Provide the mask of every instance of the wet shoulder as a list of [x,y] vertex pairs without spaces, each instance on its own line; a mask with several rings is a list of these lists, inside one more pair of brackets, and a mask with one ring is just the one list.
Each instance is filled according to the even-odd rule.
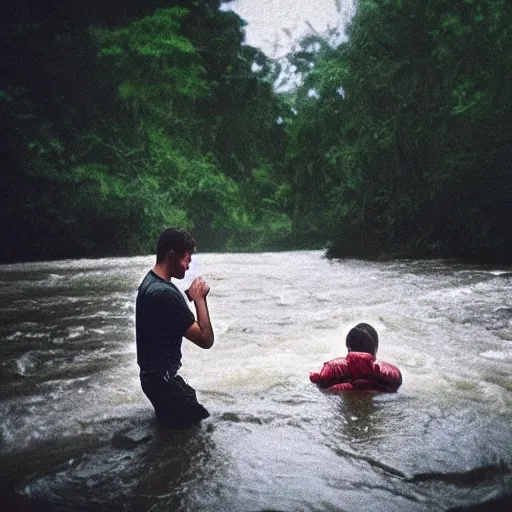
[[181,294],[178,289],[173,283],[167,282],[152,272],[151,270],[145,277],[139,287],[139,294],[148,297],[157,297],[168,296],[177,299],[182,298]]

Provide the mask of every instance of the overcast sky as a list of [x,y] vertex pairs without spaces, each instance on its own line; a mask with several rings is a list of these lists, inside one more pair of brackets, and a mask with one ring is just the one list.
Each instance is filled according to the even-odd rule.
[[353,8],[353,0],[236,0],[224,5],[222,9],[230,9],[234,11],[249,24],[246,27],[246,42],[250,45],[260,48],[269,56],[274,58],[284,55],[290,48],[293,41],[298,39],[309,31],[306,21],[310,23],[316,31],[323,32],[330,28],[334,28],[340,25],[342,19],[347,19]]

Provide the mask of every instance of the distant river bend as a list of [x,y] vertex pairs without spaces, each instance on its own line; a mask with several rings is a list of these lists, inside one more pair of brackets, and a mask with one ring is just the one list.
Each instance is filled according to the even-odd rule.
[[[199,398],[212,414],[198,429],[168,433],[157,430],[150,405],[140,390],[134,340],[134,300],[138,284],[153,262],[153,257],[63,261],[0,266],[0,356],[0,490],[9,509],[42,510],[255,511],[259,510],[306,511],[405,511],[450,510],[486,502],[507,503],[512,495],[512,268],[475,266],[439,261],[398,261],[375,263],[356,260],[329,261],[318,251],[252,254],[197,254],[186,280],[177,284],[184,289],[200,273],[211,285],[209,303],[216,336],[215,346],[206,352],[184,341],[182,374],[198,391]],[[379,357],[400,367],[405,381],[397,394],[332,396],[309,384],[308,371],[320,368],[323,362],[345,353],[344,340],[349,329],[361,320],[375,325],[380,337]]]

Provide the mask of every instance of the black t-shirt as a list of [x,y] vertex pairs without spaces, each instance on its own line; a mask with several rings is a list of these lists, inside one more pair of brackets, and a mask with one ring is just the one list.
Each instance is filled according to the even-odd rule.
[[186,303],[182,294],[175,285],[161,278],[151,270],[145,277],[139,287],[136,303],[136,329],[137,361],[142,372],[151,372],[157,370],[168,370],[174,374],[181,368],[181,350],[182,338],[185,332],[195,321],[194,315]]

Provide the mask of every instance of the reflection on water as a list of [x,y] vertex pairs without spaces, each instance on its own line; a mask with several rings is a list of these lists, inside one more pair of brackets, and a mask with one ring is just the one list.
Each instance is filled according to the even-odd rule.
[[[337,262],[324,259],[319,251],[263,254],[197,254],[187,279],[178,285],[185,289],[195,276],[203,273],[212,287],[210,306],[217,344],[208,352],[189,344],[184,345],[183,375],[198,391],[199,399],[213,414],[200,427],[187,431],[158,431],[150,404],[140,390],[134,340],[134,299],[139,282],[152,263],[151,257],[21,264],[0,266],[0,415],[0,491],[9,509],[44,510],[350,510],[401,511],[446,510],[486,502],[506,507],[512,494],[512,368],[511,269],[479,267],[439,261],[402,261],[375,263],[352,260]],[[400,367],[405,381],[398,394],[325,393],[308,382],[308,373],[330,359],[345,354],[344,340],[349,328],[363,320],[375,326],[380,336],[379,357]]]
[[382,429],[385,429],[385,418],[383,418],[384,422],[380,421],[378,408],[374,401],[374,394],[368,393],[354,392],[356,393],[343,393],[341,400],[336,401],[339,407],[338,421],[343,427],[344,436],[349,443],[366,444],[376,442]]

